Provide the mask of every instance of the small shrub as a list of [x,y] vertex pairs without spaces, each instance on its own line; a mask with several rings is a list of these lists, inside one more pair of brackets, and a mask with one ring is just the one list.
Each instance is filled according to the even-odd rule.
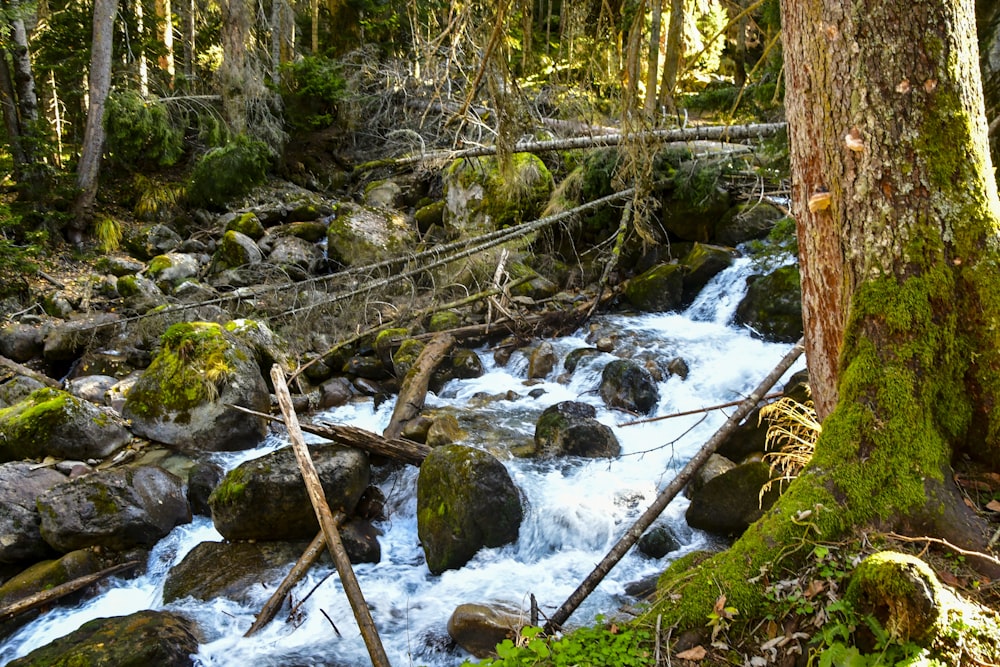
[[108,98],[104,118],[106,137],[105,145],[109,161],[114,166],[121,168],[131,168],[146,166],[168,167],[176,163],[183,153],[184,135],[182,130],[174,126],[168,113],[161,103],[144,100],[139,94],[131,91],[113,92]]
[[100,214],[95,218],[94,230],[98,245],[101,252],[108,253],[116,251],[120,246],[123,235],[122,228],[120,222],[116,219],[107,215]]
[[27,277],[37,274],[38,269],[37,260],[47,236],[42,232],[19,234],[22,229],[22,220],[7,205],[0,203],[0,299],[26,297],[29,292]]
[[262,142],[253,140],[241,135],[225,146],[208,151],[195,165],[187,192],[188,201],[193,205],[219,209],[228,201],[246,194],[254,187],[264,182],[272,157],[272,153],[268,146]]
[[338,62],[321,56],[311,56],[283,65],[281,94],[285,105],[287,122],[296,130],[315,130],[327,127],[334,123],[338,104],[344,99],[346,91],[346,81]]

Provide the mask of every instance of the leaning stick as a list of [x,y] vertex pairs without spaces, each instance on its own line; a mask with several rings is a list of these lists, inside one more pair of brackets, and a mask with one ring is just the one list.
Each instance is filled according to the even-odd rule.
[[[626,422],[618,424],[619,427],[631,426],[696,414],[700,414],[711,411],[740,405],[745,399],[739,400],[691,410]],[[783,392],[775,392],[762,397],[762,400],[769,400],[783,396]]]
[[[339,534],[337,526],[338,522],[328,504],[317,472],[303,437],[285,380],[284,371],[276,363],[271,370],[271,376],[288,432],[292,447],[298,461],[305,485],[332,557],[368,650],[372,663],[376,667],[391,667]],[[344,512],[338,511],[341,517]]]
[[244,637],[249,637],[256,633],[274,619],[284,602],[284,599],[295,585],[303,578],[308,571],[320,558],[325,547],[325,536],[322,529],[309,545],[295,564],[262,608],[251,627],[245,632]]
[[6,622],[22,614],[48,604],[60,598],[80,590],[91,584],[112,575],[139,565],[140,561],[130,561],[125,563],[119,564],[91,574],[82,576],[54,587],[33,594],[0,608],[0,622]]
[[394,410],[389,423],[383,432],[383,437],[390,439],[399,438],[405,425],[420,414],[423,409],[432,373],[451,351],[455,344],[455,338],[448,333],[438,333],[420,352],[411,369],[407,372],[400,390]]
[[699,469],[740,423],[754,408],[802,353],[804,349],[804,340],[800,339],[778,364],[746,399],[669,484],[660,493],[654,502],[627,531],[600,563],[546,623],[545,632],[550,634],[561,627],[578,607],[636,542]]

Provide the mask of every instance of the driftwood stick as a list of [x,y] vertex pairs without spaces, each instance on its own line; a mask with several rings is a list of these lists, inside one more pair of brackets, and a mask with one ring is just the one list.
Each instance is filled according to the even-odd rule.
[[253,635],[274,619],[283,604],[285,598],[291,590],[305,575],[308,571],[320,558],[326,545],[324,534],[321,530],[312,541],[263,607],[254,622],[244,635],[245,638]]
[[[298,461],[305,485],[332,557],[363,637],[373,665],[377,667],[391,667],[380,638],[340,537],[337,520],[328,504],[318,475],[303,437],[286,383],[283,370],[276,363],[271,370],[271,376],[288,432],[292,447]],[[344,514],[338,510],[338,515]]]
[[805,347],[801,338],[778,364],[751,393],[672,481],[660,493],[654,502],[626,532],[605,557],[546,623],[545,631],[550,634],[561,627],[578,607],[638,540],[696,472],[754,408],[802,353]]
[[60,388],[60,383],[56,380],[12,360],[4,356],[0,355],[0,364],[16,373],[32,378],[44,384],[49,387],[56,388]]
[[32,594],[0,609],[0,622],[6,622],[20,615],[50,603],[60,598],[80,590],[107,577],[135,567],[141,563],[138,561],[130,561],[104,569],[98,572],[83,576],[49,589]]
[[[618,424],[619,427],[636,425],[696,414],[737,406],[744,402],[745,398],[739,400],[691,410],[674,413],[655,417],[636,420]],[[783,396],[783,392],[775,392],[761,398],[761,400],[770,400]]]
[[[408,464],[419,466],[430,450],[429,446],[402,438],[388,439],[366,430],[354,426],[338,424],[301,422],[299,426],[302,431],[325,438],[343,445],[352,447]],[[283,419],[279,417],[233,404],[226,404],[236,410],[272,421],[283,423]]]
[[404,378],[390,422],[383,432],[383,437],[391,439],[399,438],[406,423],[418,416],[423,408],[432,373],[448,355],[455,344],[455,338],[446,332],[435,336],[422,350]]

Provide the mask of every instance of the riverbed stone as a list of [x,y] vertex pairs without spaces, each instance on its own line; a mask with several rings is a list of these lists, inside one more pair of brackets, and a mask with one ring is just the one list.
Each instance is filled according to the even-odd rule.
[[156,466],[143,466],[136,468],[118,468],[98,471],[53,487],[38,497],[37,504],[41,516],[40,531],[44,540],[58,551],[63,552],[94,546],[120,551],[138,546],[149,547],[167,535],[175,526],[190,522],[191,514],[180,478]]
[[172,325],[162,336],[160,352],[127,394],[122,414],[130,420],[134,433],[158,442],[183,448],[211,451],[237,450],[255,446],[266,434],[265,421],[228,407],[238,405],[266,413],[270,406],[270,397],[253,351],[216,323],[190,322]]
[[104,458],[129,442],[131,436],[124,422],[113,411],[99,407],[62,390],[45,387],[33,392],[24,400],[0,411],[0,461],[43,458],[47,456],[72,459]]
[[43,539],[39,529],[40,517],[36,504],[36,499],[51,488],[66,481],[66,476],[48,467],[41,468],[25,462],[0,463],[0,563],[14,563],[37,560],[53,554],[52,549]]
[[564,401],[549,407],[543,411],[536,423],[534,435],[535,450],[537,455],[545,457],[558,456],[578,456],[594,458],[613,458],[619,456],[621,449],[620,444],[612,429],[595,418],[596,412],[592,405],[571,401]]
[[734,257],[733,249],[720,246],[700,243],[695,243],[689,253],[682,258],[681,264],[684,268],[684,272],[682,284],[682,303],[688,305],[693,302],[700,292],[713,277],[731,265]]
[[346,266],[359,266],[379,261],[388,256],[398,255],[412,248],[417,239],[415,231],[401,213],[378,207],[363,206],[349,202],[339,202],[334,209],[334,216],[327,229],[327,253],[330,258]]
[[735,316],[735,324],[748,327],[757,335],[772,342],[795,343],[803,334],[800,278],[798,265],[788,265],[777,269],[765,275],[752,277],[749,281],[747,294],[738,305]]
[[617,359],[608,363],[603,369],[600,387],[600,395],[608,407],[621,409],[640,414],[647,414],[654,408],[659,399],[658,388],[650,373],[641,365],[631,360]]
[[647,312],[662,312],[675,310],[680,308],[683,302],[685,268],[678,264],[660,264],[633,278],[626,283],[624,290],[625,299],[636,309]]
[[46,386],[34,377],[22,375],[16,375],[0,382],[0,408],[9,407],[24,400],[33,392]]
[[779,485],[774,483],[761,499],[761,489],[771,478],[769,466],[761,460],[738,465],[713,478],[691,496],[691,502],[686,512],[685,518],[691,527],[722,535],[739,535],[773,505],[779,494]]
[[157,256],[150,260],[146,273],[147,277],[154,281],[161,290],[168,293],[175,287],[185,281],[197,277],[200,269],[200,262],[196,256],[185,253],[173,252]]
[[103,565],[95,549],[80,549],[65,554],[58,558],[37,562],[0,585],[0,609],[31,596],[81,577],[100,571]]
[[[227,539],[290,540],[311,539],[319,529],[314,509],[311,504],[292,447],[284,447],[261,457],[245,462],[228,472],[208,500],[215,528]],[[350,515],[369,483],[370,469],[367,455],[360,450],[331,444],[310,447],[310,452],[328,502],[332,509],[341,509]]]
[[16,322],[7,325],[0,329],[0,354],[20,363],[26,362],[41,355],[44,348],[44,339],[50,325],[32,324]]
[[555,367],[558,357],[552,344],[547,341],[542,341],[532,350],[529,356],[528,379],[538,379],[546,377]]
[[68,667],[78,665],[113,665],[117,667],[187,667],[194,664],[192,656],[198,649],[197,628],[193,622],[176,613],[161,611],[146,610],[125,616],[95,619],[84,624],[74,631],[9,663],[7,667]]
[[523,515],[520,493],[503,464],[488,452],[461,445],[448,445],[431,450],[421,465],[417,485],[417,521],[418,535],[425,554],[428,569],[434,574],[462,567],[483,547],[497,547],[516,541]]
[[484,604],[466,603],[458,606],[449,618],[447,626],[449,636],[461,647],[477,658],[485,658],[496,655],[496,645],[506,639],[513,639],[517,637],[521,628],[527,623],[527,617],[524,612],[509,605],[498,603]]
[[115,326],[121,317],[115,313],[94,313],[57,323],[46,333],[43,349],[43,356],[47,362],[61,362],[70,361],[80,356],[86,347],[105,346],[109,345]]
[[750,240],[764,238],[784,215],[776,206],[765,202],[756,201],[735,205],[720,218],[715,227],[715,242],[728,246],[735,246]]
[[224,234],[212,258],[211,271],[215,273],[248,265],[257,265],[263,260],[263,253],[252,238],[242,233],[231,230]]

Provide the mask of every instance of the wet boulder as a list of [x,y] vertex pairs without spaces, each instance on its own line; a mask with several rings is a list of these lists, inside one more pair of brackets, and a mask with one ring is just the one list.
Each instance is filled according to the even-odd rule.
[[529,357],[528,378],[533,379],[545,378],[555,367],[558,360],[555,350],[551,343],[547,341],[541,341],[531,352]]
[[204,516],[211,516],[211,510],[208,500],[211,494],[224,478],[225,472],[222,467],[212,461],[199,461],[188,471],[187,482],[187,498],[193,514]]
[[14,563],[39,560],[53,553],[50,546],[43,540],[39,529],[40,517],[36,504],[36,499],[51,488],[66,481],[66,476],[48,467],[38,468],[30,464],[21,462],[11,462],[0,465],[0,563]]
[[543,411],[536,423],[534,436],[535,450],[536,454],[544,457],[557,456],[578,456],[596,458],[613,458],[618,456],[621,450],[620,443],[611,428],[597,421],[595,408],[587,404],[571,401],[564,401],[549,407]]
[[743,533],[749,525],[758,519],[774,504],[779,494],[779,485],[774,483],[761,499],[761,489],[771,478],[768,464],[758,461],[738,465],[715,477],[693,494],[685,517],[691,527],[723,535],[738,535]]
[[54,665],[114,665],[118,667],[187,667],[195,664],[192,655],[198,652],[197,627],[181,615],[170,612],[146,610],[125,616],[95,619],[84,624],[74,631],[9,663],[7,667],[50,667]]
[[684,271],[682,286],[682,302],[687,305],[694,301],[700,292],[713,277],[731,265],[733,261],[734,253],[732,249],[719,246],[700,243],[695,243],[690,252],[686,254],[681,261]]
[[680,185],[666,190],[662,207],[662,223],[665,229],[675,237],[685,241],[707,242],[712,239],[717,223],[730,208],[731,202],[728,190],[718,186],[719,180],[717,174],[712,172],[712,167],[706,167],[700,160],[692,160],[681,164],[674,178],[674,183]]
[[45,387],[32,392],[26,399],[0,411],[0,461],[53,457],[84,460],[106,457],[130,441],[131,435],[123,422],[114,412],[78,398],[62,390]]
[[675,310],[681,308],[683,301],[684,278],[685,270],[680,264],[660,264],[629,280],[624,289],[624,295],[626,299],[634,308],[646,312],[662,312]]
[[603,368],[600,389],[600,395],[608,407],[623,409],[634,413],[647,414],[654,408],[659,399],[658,388],[650,373],[641,365],[631,360],[618,359],[610,362]]
[[387,256],[398,255],[411,248],[417,239],[414,230],[403,215],[397,212],[377,207],[368,207],[342,201],[335,206],[332,220],[327,229],[327,255],[333,260],[347,266],[359,266],[382,260]]
[[639,552],[649,558],[657,559],[680,549],[682,544],[671,528],[663,524],[659,524],[652,527],[643,534],[638,541],[636,547]]
[[136,468],[118,468],[99,471],[69,481],[52,488],[38,497],[37,504],[41,517],[40,532],[46,542],[61,553],[96,545],[120,552],[133,547],[149,547],[168,534],[174,527],[191,521],[191,514],[180,478],[156,466],[143,466]]
[[428,445],[432,447],[438,447],[455,443],[464,440],[468,435],[466,431],[462,428],[454,414],[446,413],[442,413],[434,416],[427,430],[424,441]]
[[32,324],[16,322],[7,325],[0,329],[0,353],[14,361],[22,363],[41,356],[44,348],[44,340],[49,325]]
[[732,207],[717,223],[715,227],[715,242],[728,246],[735,246],[750,240],[764,238],[784,215],[776,206],[765,202],[755,201]]
[[417,529],[429,570],[434,574],[462,567],[483,547],[497,547],[516,541],[523,516],[520,493],[502,463],[485,451],[459,445],[449,445],[433,449],[421,465],[417,485]]
[[515,639],[527,620],[525,613],[521,610],[500,603],[486,604],[466,603],[458,606],[448,620],[447,628],[449,636],[461,647],[477,658],[485,658],[496,655],[496,645],[506,639]]
[[173,325],[162,335],[160,352],[129,391],[123,409],[123,416],[130,420],[134,433],[155,441],[179,447],[211,451],[237,450],[255,446],[266,434],[264,421],[233,409],[228,405],[239,405],[265,412],[270,408],[270,397],[253,351],[215,323],[188,322]]
[[751,278],[746,296],[742,299],[737,308],[735,319],[736,324],[746,326],[766,340],[777,342],[792,343],[798,340],[803,334],[800,277],[797,265],[788,265],[777,269],[768,274]]
[[[229,472],[208,499],[215,528],[227,539],[289,540],[310,539],[320,530],[292,448],[285,447],[258,458],[244,462]],[[310,452],[328,502],[332,509],[341,509],[350,515],[369,483],[370,469],[367,455],[363,451],[332,444],[310,447]]]

